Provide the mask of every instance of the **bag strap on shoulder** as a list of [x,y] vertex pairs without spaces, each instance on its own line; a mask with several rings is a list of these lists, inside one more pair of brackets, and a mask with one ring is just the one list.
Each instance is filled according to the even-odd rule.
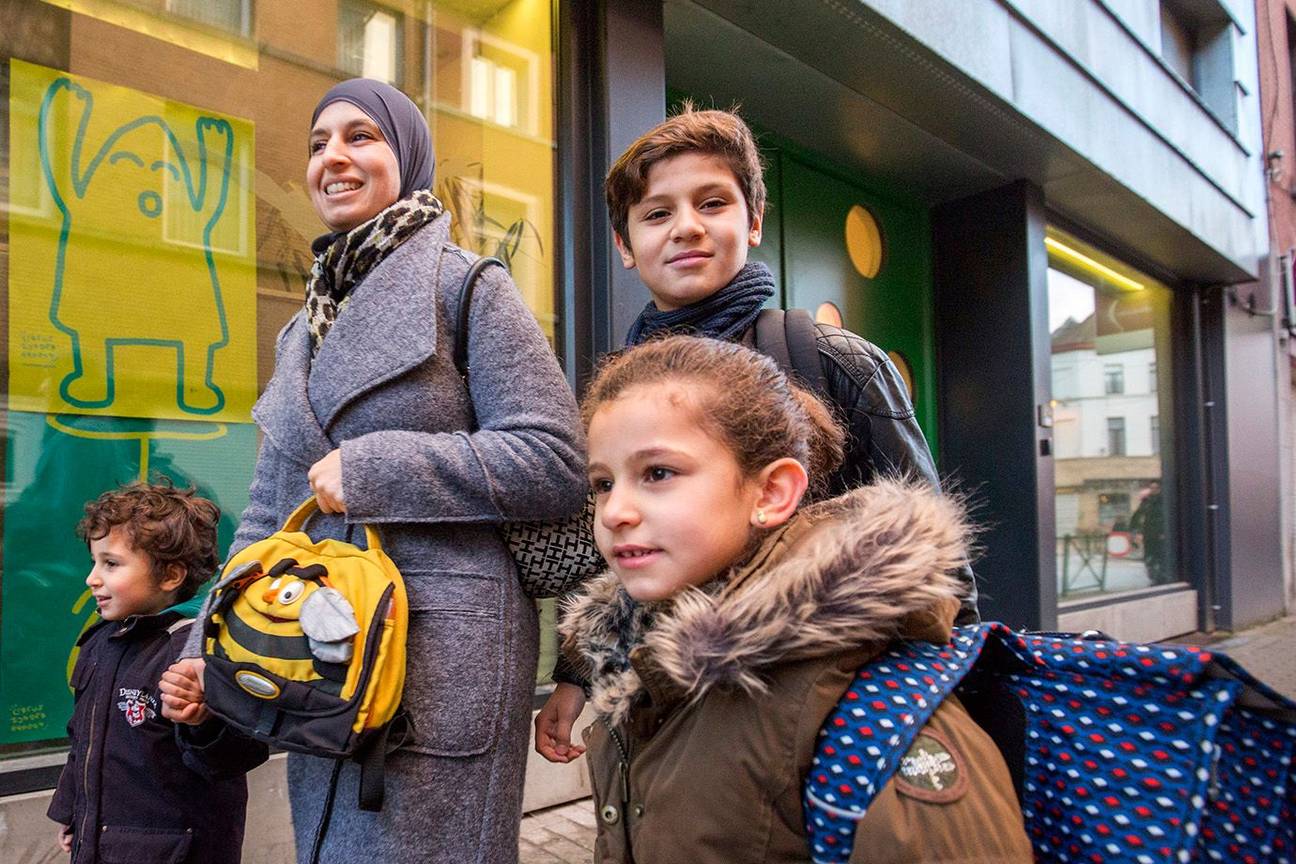
[[959,628],[948,646],[922,642],[900,642],[860,668],[854,680],[821,727],[812,764],[802,787],[808,839],[815,864],[849,861],[857,827],[873,801],[899,767],[901,761],[937,709],[970,672],[980,656],[994,625],[981,625],[975,628]]
[[819,396],[826,396],[827,388],[818,347],[818,334],[814,320],[805,309],[791,309],[786,312],[784,319],[786,343],[792,366],[803,383]]
[[818,334],[813,320],[807,311],[800,309],[764,309],[758,315],[755,326],[755,348],[774,359],[782,371],[822,398],[829,396],[818,350]]
[[487,267],[497,265],[507,272],[508,268],[500,259],[493,257],[482,257],[473,263],[466,273],[460,286],[458,308],[456,336],[453,357],[454,364],[466,385],[469,377],[468,345],[469,333],[469,319],[473,293],[477,279]]

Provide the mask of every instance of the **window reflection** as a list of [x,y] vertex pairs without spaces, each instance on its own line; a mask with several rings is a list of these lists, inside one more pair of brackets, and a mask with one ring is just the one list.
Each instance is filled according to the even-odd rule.
[[234,34],[245,37],[252,34],[252,0],[166,0],[166,10],[175,15]]
[[361,0],[346,0],[338,7],[338,45],[339,67],[351,75],[375,79],[400,86],[401,52],[400,34],[402,27],[401,15]]
[[1055,228],[1047,233],[1056,491],[1056,547],[1058,590],[1060,599],[1137,589],[1175,580],[1173,562],[1169,559],[1167,499],[1162,486],[1171,484],[1172,466],[1162,461],[1165,439],[1171,432],[1159,419],[1171,416],[1168,389],[1157,387],[1158,361],[1169,349],[1169,288]]
[[[166,473],[182,486],[193,482],[227,514],[220,541],[228,545],[235,517],[245,508],[258,434],[246,413],[273,369],[277,333],[301,305],[311,263],[310,240],[323,232],[304,185],[307,122],[315,102],[333,83],[357,74],[399,85],[423,110],[433,131],[438,193],[453,215],[453,240],[472,251],[505,258],[525,299],[551,340],[555,331],[552,4],[549,0],[433,0],[416,4],[337,0],[294,3],[245,0],[97,0],[93,3],[18,3],[0,27],[33,32],[52,16],[65,23],[64,39],[42,51],[39,65],[0,53],[0,305],[8,325],[0,345],[0,370],[6,383],[0,455],[7,491],[0,542],[0,643],[0,733],[0,756],[60,746],[71,704],[65,675],[76,638],[93,613],[84,601],[84,549],[70,538],[85,501],[120,481]],[[67,162],[82,134],[89,154],[138,117],[156,118],[135,129],[128,153],[105,158],[86,211],[79,211],[73,241],[113,246],[113,266],[78,271],[68,284],[91,287],[81,312],[96,325],[97,291],[121,289],[105,308],[130,324],[175,314],[174,333],[203,335],[200,305],[160,301],[175,293],[153,291],[166,263],[176,261],[182,275],[218,278],[230,341],[220,346],[213,372],[232,416],[184,417],[175,379],[181,367],[172,343],[133,342],[116,361],[113,399],[99,407],[60,403],[61,365],[51,388],[23,385],[71,356],[70,339],[50,321],[51,302],[31,299],[52,289],[61,214],[42,166],[38,119],[51,82],[64,77],[96,96],[85,126],[71,110],[57,114],[48,148],[52,166]],[[190,205],[183,167],[201,163],[228,177],[228,194],[215,230],[205,236],[206,213]],[[198,140],[200,116],[228,124],[235,135],[228,156]],[[544,603],[541,671],[552,667],[554,603]],[[24,406],[17,397],[34,394],[46,401]],[[122,263],[126,251],[140,259],[135,266]]]

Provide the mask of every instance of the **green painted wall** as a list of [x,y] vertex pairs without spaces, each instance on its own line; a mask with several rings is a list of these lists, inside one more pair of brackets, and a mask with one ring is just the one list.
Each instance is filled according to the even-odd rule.
[[[814,310],[823,302],[833,302],[842,312],[844,326],[887,350],[899,353],[909,364],[914,380],[914,400],[919,422],[935,451],[935,380],[930,257],[930,231],[927,210],[893,199],[788,151],[779,150],[775,161],[780,205],[767,214],[766,237],[776,239],[783,266],[779,270],[786,306]],[[875,277],[865,278],[852,264],[846,245],[845,227],[848,213],[857,205],[868,211],[880,227],[883,251],[881,265]]]

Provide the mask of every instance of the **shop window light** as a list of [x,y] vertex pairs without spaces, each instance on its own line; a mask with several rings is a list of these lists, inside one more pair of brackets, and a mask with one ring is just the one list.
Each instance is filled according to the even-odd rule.
[[1131,291],[1140,291],[1146,288],[1145,284],[1124,275],[1057,239],[1051,236],[1045,238],[1045,245],[1049,252],[1066,261],[1102,279],[1112,285]]

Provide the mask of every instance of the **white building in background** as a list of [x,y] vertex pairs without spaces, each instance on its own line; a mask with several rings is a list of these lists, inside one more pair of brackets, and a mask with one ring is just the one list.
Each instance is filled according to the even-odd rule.
[[1054,425],[1055,458],[1060,460],[1081,458],[1154,456],[1159,454],[1159,413],[1157,396],[1155,351],[1150,347],[1102,354],[1091,348],[1070,348],[1054,354],[1052,374],[1054,406]]

